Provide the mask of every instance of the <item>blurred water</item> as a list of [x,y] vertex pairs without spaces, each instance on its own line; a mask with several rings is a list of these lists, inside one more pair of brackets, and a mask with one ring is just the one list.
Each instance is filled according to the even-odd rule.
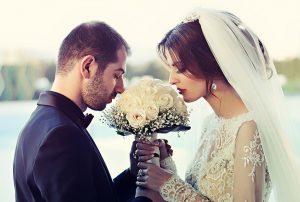
[[[16,145],[18,134],[23,126],[25,124],[36,105],[36,101],[24,101],[20,102],[0,102],[0,184],[0,202],[10,202],[14,201],[14,191],[12,173],[12,168],[15,145]],[[96,116],[88,129],[92,135],[107,164],[113,178],[119,173],[129,166],[129,152],[133,138],[132,136],[126,137],[126,138],[116,135],[114,130],[101,123],[99,112],[91,112]],[[183,177],[187,166],[186,162],[190,162],[191,159],[196,148],[191,148],[191,143],[197,140],[198,137],[191,135],[199,133],[198,129],[194,127],[191,131],[180,135],[179,139],[175,133],[160,135],[161,138],[167,138],[174,149],[174,159],[177,164],[178,174]],[[300,95],[288,97],[288,107],[298,132],[300,133]],[[197,108],[192,113],[191,125],[194,126],[201,122],[202,117],[209,113],[204,103],[195,103],[189,106],[191,108]]]

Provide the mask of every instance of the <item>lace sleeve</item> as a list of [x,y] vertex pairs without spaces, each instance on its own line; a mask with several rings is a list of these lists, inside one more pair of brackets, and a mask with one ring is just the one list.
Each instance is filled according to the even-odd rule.
[[209,202],[210,200],[206,197],[197,192],[191,185],[187,183],[180,179],[177,175],[173,175],[167,182],[160,187],[160,193],[162,197],[165,201],[180,202],[184,201],[187,202]]
[[262,201],[263,197],[263,192],[265,177],[265,172],[266,168],[264,155],[256,125],[254,121],[250,121],[243,123],[239,130],[237,135],[235,149],[234,172],[234,180],[233,193],[234,201]]
[[173,157],[169,157],[165,158],[166,159],[160,161],[160,167],[162,167],[162,168],[172,171],[175,175],[177,172],[176,165],[173,159],[171,158]]

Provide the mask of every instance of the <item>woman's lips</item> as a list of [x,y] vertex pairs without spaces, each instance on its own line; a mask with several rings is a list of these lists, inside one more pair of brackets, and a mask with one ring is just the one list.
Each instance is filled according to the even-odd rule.
[[179,94],[183,94],[185,91],[185,89],[183,89],[177,88],[177,89],[179,93]]

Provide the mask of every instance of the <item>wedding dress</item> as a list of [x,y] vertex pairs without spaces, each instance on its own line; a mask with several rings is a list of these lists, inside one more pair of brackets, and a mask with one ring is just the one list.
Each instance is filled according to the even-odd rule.
[[[251,111],[229,119],[221,118],[214,114],[208,117],[201,137],[199,147],[194,159],[186,173],[186,177],[185,181],[181,180],[175,173],[166,183],[161,186],[160,193],[164,200],[169,201],[220,201],[224,202],[235,201],[268,201],[271,190],[271,183],[261,143],[259,134],[252,116]],[[175,171],[175,165],[169,157],[160,166]]]

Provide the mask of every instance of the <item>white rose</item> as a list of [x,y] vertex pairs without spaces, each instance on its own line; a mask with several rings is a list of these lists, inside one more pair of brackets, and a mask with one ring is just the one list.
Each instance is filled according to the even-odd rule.
[[148,120],[152,120],[151,121],[156,119],[158,116],[159,110],[158,106],[157,106],[153,103],[154,104],[150,104],[145,107],[146,116]]
[[141,108],[142,104],[142,100],[138,97],[134,95],[132,95],[128,93],[126,96],[120,98],[120,100],[117,105],[121,111],[127,113],[133,111],[138,108]]
[[181,97],[177,97],[176,101],[175,102],[175,106],[177,110],[180,114],[186,114],[187,112],[187,107],[184,102],[184,101]]
[[141,88],[142,91],[143,89],[144,94],[148,96],[154,96],[157,92],[158,91],[156,87],[154,86],[146,86],[145,88]]
[[167,85],[160,85],[156,88],[158,88],[157,93],[158,95],[165,94],[170,94],[173,98],[173,100],[177,99],[175,98],[178,97],[178,94],[171,86]]
[[129,112],[126,116],[126,118],[131,126],[134,128],[138,128],[144,126],[146,123],[146,115],[144,111],[142,110],[135,110],[137,111]]
[[167,85],[159,85],[157,88],[156,99],[155,97],[156,102],[160,107],[162,109],[166,109],[170,108],[174,105],[174,101],[175,101],[177,97],[177,93],[176,92],[171,86]]
[[162,109],[168,109],[172,107],[173,105],[173,97],[169,94],[161,94],[163,95],[158,95],[156,102],[157,102],[158,106]]
[[142,102],[144,103],[152,100],[153,101],[157,91],[157,89],[151,86],[139,86],[139,87],[136,91],[136,95],[141,98]]
[[157,82],[156,84],[156,80],[152,79],[150,80],[145,80],[141,81],[137,87],[139,92],[141,93],[139,95],[143,97],[143,99],[145,99],[144,96],[147,96],[148,99],[149,95],[151,97],[156,96],[154,95],[158,92],[158,88],[159,86]]
[[126,90],[125,92],[123,92],[117,100],[116,102],[116,106],[122,111],[124,111],[126,109],[126,105],[130,99],[130,96],[127,92]]

